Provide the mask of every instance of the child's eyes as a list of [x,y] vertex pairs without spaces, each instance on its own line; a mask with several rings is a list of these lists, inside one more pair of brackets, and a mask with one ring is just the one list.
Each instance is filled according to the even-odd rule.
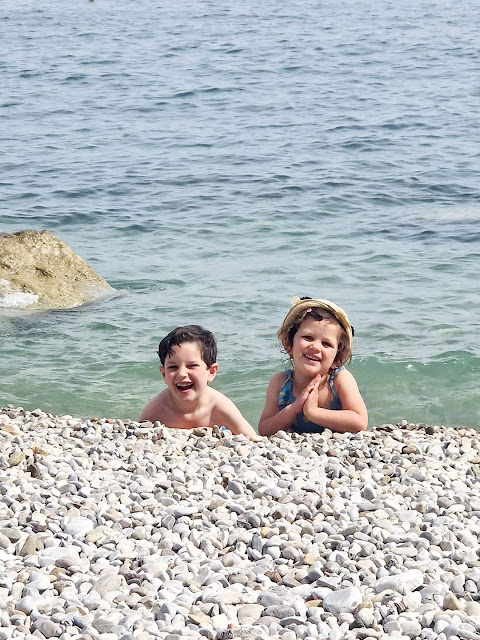
[[[169,371],[176,371],[178,370],[178,366],[174,365],[171,365],[165,368]],[[187,365],[186,365],[188,369],[195,369],[199,367],[201,365],[197,364],[189,364]]]
[[[304,341],[312,342],[314,341],[314,337],[312,335],[304,334],[306,335],[302,335],[302,339],[306,340]],[[322,345],[329,348],[333,348],[333,344],[326,341],[322,341]]]

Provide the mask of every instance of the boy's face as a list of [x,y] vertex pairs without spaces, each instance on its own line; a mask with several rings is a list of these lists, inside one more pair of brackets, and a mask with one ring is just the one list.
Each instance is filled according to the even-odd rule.
[[199,398],[201,394],[210,382],[215,378],[218,367],[217,362],[208,367],[203,359],[199,345],[195,342],[185,342],[180,345],[174,347],[171,355],[167,354],[164,366],[160,366],[159,368],[167,386],[174,398],[183,401],[193,401]]

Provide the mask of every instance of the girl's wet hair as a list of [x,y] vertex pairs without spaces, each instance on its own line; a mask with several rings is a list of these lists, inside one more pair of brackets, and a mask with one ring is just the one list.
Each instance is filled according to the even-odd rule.
[[175,346],[179,346],[186,342],[195,342],[199,347],[204,362],[209,367],[216,363],[217,357],[217,344],[214,335],[209,331],[198,325],[186,325],[174,329],[162,339],[159,345],[158,353],[162,366],[164,365],[167,355],[172,355]]
[[293,339],[305,317],[311,317],[320,321],[324,320],[336,322],[340,327],[341,331],[340,333],[337,354],[335,358],[335,364],[338,366],[348,363],[352,358],[353,328],[349,323],[347,315],[344,310],[332,302],[325,300],[321,300],[304,297],[303,299],[295,298],[292,306],[287,314],[277,335],[285,351],[289,350],[293,343]]

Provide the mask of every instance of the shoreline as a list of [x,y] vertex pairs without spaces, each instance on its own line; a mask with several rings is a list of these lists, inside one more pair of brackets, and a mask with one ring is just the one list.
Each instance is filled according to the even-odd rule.
[[0,556],[5,575],[0,580],[1,621],[0,638],[46,638],[110,640],[125,638],[176,640],[181,637],[356,640],[480,638],[480,434],[477,430],[412,424],[385,425],[357,434],[290,435],[284,432],[255,442],[214,429],[186,431],[105,418],[85,420],[6,406],[0,410]]

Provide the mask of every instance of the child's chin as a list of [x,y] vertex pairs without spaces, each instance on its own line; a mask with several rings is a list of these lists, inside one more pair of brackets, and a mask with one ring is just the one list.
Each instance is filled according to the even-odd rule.
[[304,368],[309,369],[307,370],[319,372],[321,369],[321,363],[308,360],[304,362]]
[[313,377],[317,376],[318,375],[324,375],[324,373],[323,369],[319,363],[315,364],[311,363],[310,365],[308,364],[304,366],[304,371]]

